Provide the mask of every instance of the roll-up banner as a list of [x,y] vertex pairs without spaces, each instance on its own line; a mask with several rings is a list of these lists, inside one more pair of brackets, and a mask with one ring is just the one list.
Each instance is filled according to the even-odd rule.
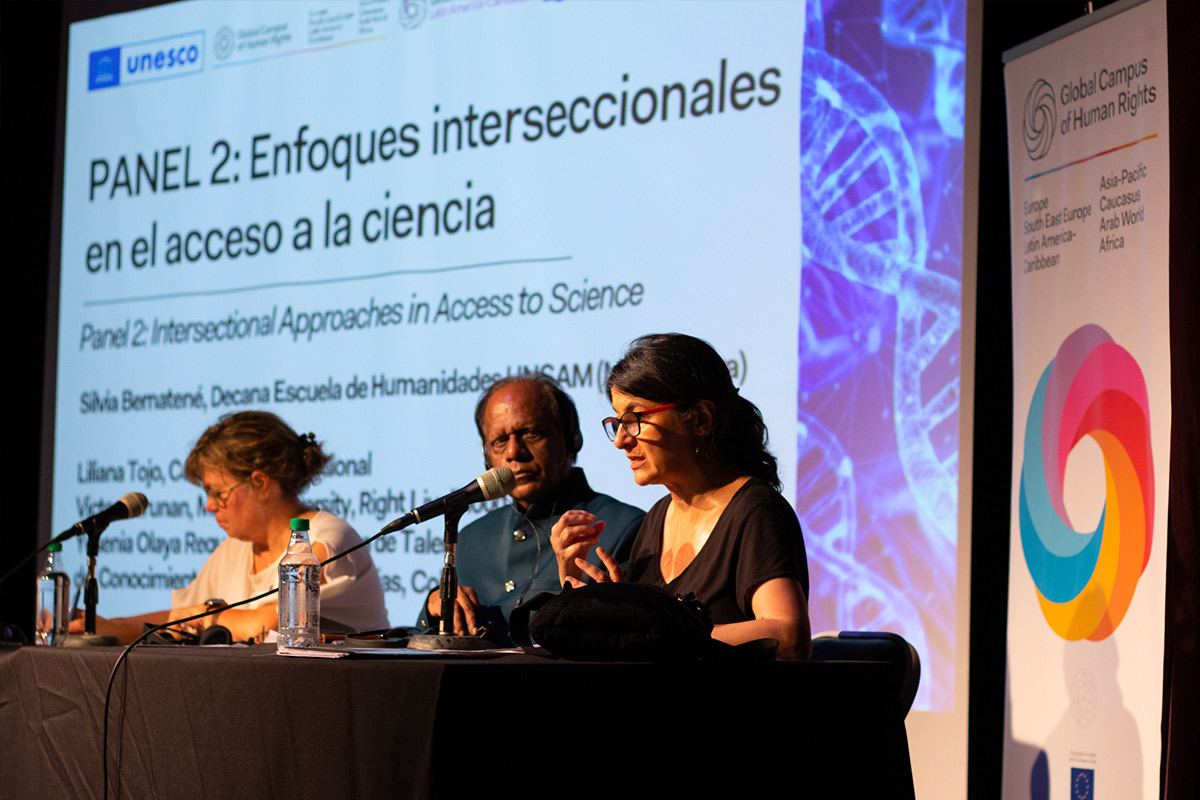
[[1157,798],[1159,779],[1171,381],[1168,300],[1169,151],[1165,1],[1122,3],[1006,55],[1013,264],[1014,418],[1004,797]]

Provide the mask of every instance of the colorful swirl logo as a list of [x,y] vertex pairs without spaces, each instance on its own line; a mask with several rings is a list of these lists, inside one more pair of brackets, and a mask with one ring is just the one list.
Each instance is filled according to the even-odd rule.
[[[1019,527],[1025,562],[1034,581],[1043,615],[1053,631],[1066,640],[1102,640],[1114,632],[1123,619],[1151,553],[1154,489],[1147,388],[1138,362],[1101,327],[1088,324],[1070,334],[1040,378],[1031,403],[1026,426],[1019,498]],[[1089,436],[1099,445],[1105,465],[1106,489],[1104,508],[1097,529],[1087,534],[1075,531],[1069,521],[1063,498],[1063,481],[1069,453],[1084,436]]]

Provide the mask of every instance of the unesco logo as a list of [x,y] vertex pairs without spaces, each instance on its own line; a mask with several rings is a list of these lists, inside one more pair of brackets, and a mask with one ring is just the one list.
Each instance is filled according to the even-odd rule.
[[1044,157],[1049,151],[1054,134],[1056,123],[1056,106],[1052,87],[1044,79],[1038,79],[1030,89],[1024,105],[1023,132],[1024,145],[1031,160],[1035,161]]
[[225,60],[232,54],[235,44],[235,35],[233,29],[229,26],[223,26],[218,30],[214,39],[214,54],[220,60]]
[[204,71],[205,34],[203,30],[160,37],[150,40],[125,44],[89,53],[88,70],[88,90],[92,91],[151,81],[199,74]]
[[112,48],[104,50],[91,52],[89,58],[88,87],[89,91],[119,85],[120,48]]

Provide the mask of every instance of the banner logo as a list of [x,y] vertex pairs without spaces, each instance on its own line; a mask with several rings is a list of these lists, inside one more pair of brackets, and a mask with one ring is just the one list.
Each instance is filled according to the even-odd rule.
[[427,14],[427,5],[426,0],[401,0],[399,20],[402,27],[409,30],[417,28],[425,21]]
[[1094,795],[1095,778],[1093,769],[1076,768],[1071,767],[1071,791],[1070,800],[1094,800]]
[[234,31],[230,26],[226,25],[221,27],[217,32],[214,38],[214,54],[218,60],[226,60],[234,51],[236,44],[236,37]]
[[1098,696],[1098,689],[1095,678],[1091,671],[1085,667],[1078,670],[1071,679],[1069,686],[1070,711],[1077,725],[1081,728],[1087,728],[1091,726],[1095,719]]
[[1023,136],[1025,148],[1030,159],[1036,161],[1048,154],[1054,135],[1056,124],[1056,105],[1053,88],[1044,79],[1038,79],[1031,88],[1026,98],[1023,117]]
[[201,73],[204,68],[204,31],[198,31],[89,52],[88,91]]
[[[1054,632],[1066,640],[1102,640],[1114,632],[1125,615],[1151,552],[1154,490],[1148,398],[1144,377],[1136,360],[1101,327],[1087,324],[1068,336],[1040,378],[1032,400],[1026,424],[1019,501],[1020,535],[1025,561],[1034,582],[1044,617]],[[1070,524],[1063,500],[1063,481],[1068,454],[1085,435],[1093,438],[1103,454],[1106,478],[1105,504],[1097,529],[1089,533],[1076,532]]]
[[119,48],[90,52],[89,58],[88,87],[89,91],[101,88],[105,88],[119,84],[119,66],[120,52]]

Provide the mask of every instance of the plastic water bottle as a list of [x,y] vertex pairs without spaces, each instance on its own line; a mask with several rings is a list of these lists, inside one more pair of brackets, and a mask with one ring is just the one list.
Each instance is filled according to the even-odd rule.
[[291,522],[291,538],[287,551],[281,561],[279,569],[278,624],[278,648],[293,648],[314,647],[320,644],[320,562],[313,554],[309,538],[309,519],[295,517]]
[[37,611],[35,622],[35,644],[59,646],[63,645],[67,635],[69,620],[69,578],[65,573],[57,571],[55,566],[56,554],[61,551],[61,543],[51,543],[47,548],[46,566],[38,576]]

